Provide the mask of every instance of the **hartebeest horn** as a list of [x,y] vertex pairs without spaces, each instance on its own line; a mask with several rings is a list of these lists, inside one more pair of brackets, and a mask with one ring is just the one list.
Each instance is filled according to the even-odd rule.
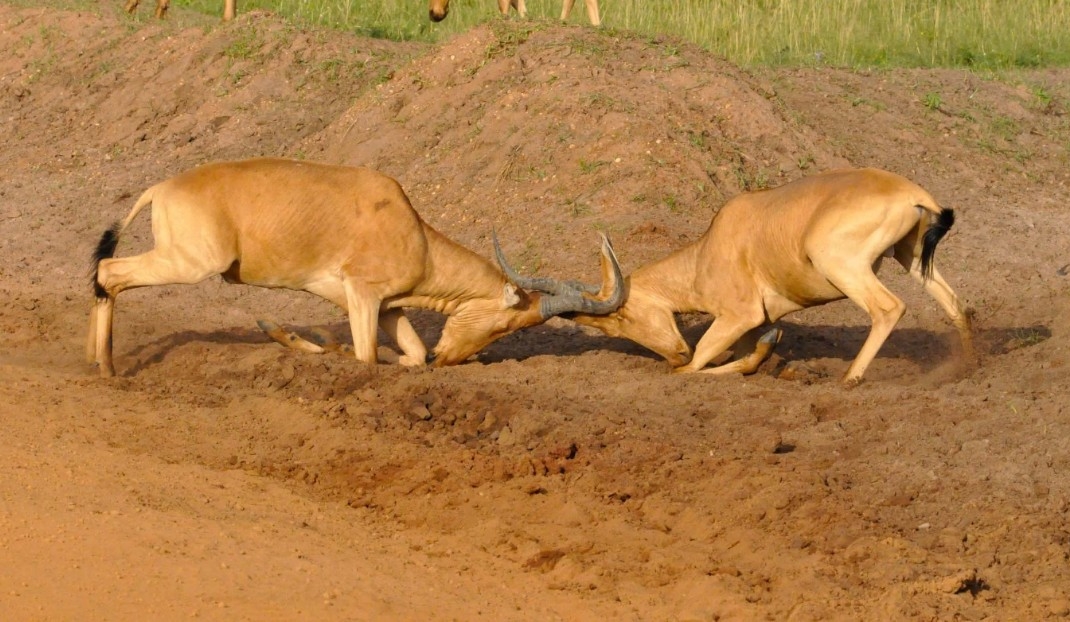
[[[591,285],[576,281],[566,281],[545,277],[526,277],[519,274],[509,264],[502,251],[495,232],[491,232],[497,260],[503,272],[512,283],[522,288],[547,293],[540,301],[540,312],[544,318],[575,312],[599,315],[611,313],[616,310],[623,304],[625,293],[623,274],[609,238],[602,233],[603,280],[609,282],[602,285]],[[583,294],[597,294],[603,290],[607,283],[610,287],[610,291],[604,299],[595,299]]]
[[592,285],[573,280],[563,281],[547,277],[523,276],[516,272],[507,261],[501,248],[495,231],[492,231],[492,237],[496,258],[500,267],[509,281],[521,288],[557,295],[562,295],[578,291],[596,295],[602,288],[598,285]]

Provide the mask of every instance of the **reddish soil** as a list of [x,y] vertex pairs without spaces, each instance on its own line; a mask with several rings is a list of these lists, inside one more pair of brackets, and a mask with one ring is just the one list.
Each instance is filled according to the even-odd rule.
[[[744,71],[683,43],[539,22],[497,22],[434,47],[296,29],[268,13],[246,13],[227,26],[176,10],[167,23],[130,20],[110,1],[93,13],[0,5],[0,190],[0,409],[0,610],[6,620],[112,619],[865,620],[1038,620],[1070,616],[1070,165],[1070,69],[990,75],[951,70],[846,71],[829,69]],[[627,271],[699,236],[726,197],[841,165],[876,165],[914,178],[960,216],[936,257],[946,278],[974,310],[981,363],[972,370],[958,363],[955,333],[934,302],[892,264],[881,275],[910,308],[859,386],[847,390],[838,381],[869,330],[866,315],[846,301],[788,316],[777,354],[750,377],[679,376],[641,347],[556,320],[501,340],[461,367],[412,370],[385,361],[372,368],[343,357],[285,351],[255,329],[256,318],[347,334],[343,313],[309,294],[208,283],[132,291],[119,297],[115,353],[119,377],[104,381],[84,360],[89,256],[103,228],[127,211],[143,188],[201,162],[276,154],[375,167],[399,179],[426,221],[489,258],[492,228],[524,271],[597,281],[597,229],[610,233]],[[122,255],[150,246],[148,218],[139,219],[119,247]],[[436,341],[442,316],[419,311],[414,320],[428,344]],[[680,318],[693,341],[710,319]]]

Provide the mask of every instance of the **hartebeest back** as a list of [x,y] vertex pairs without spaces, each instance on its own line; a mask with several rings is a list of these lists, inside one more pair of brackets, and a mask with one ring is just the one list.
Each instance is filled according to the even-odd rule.
[[[580,313],[570,316],[578,322],[597,327],[609,335],[629,338],[665,357],[679,372],[752,373],[779,337],[779,332],[767,336],[760,354],[704,370],[747,332],[797,310],[848,297],[872,317],[871,331],[843,380],[858,382],[906,308],[874,275],[882,257],[893,256],[919,282],[944,310],[958,330],[966,355],[973,357],[969,318],[958,298],[933,265],[936,246],[954,223],[953,210],[940,208],[928,192],[899,175],[875,169],[831,171],[796,181],[774,189],[740,195],[723,206],[701,239],[652,264],[639,268],[628,279],[626,301],[618,310],[605,316]],[[716,318],[698,343],[693,354],[677,328],[674,313],[707,312]]]
[[[236,0],[224,0],[224,7],[223,20],[230,20],[234,18],[236,14]],[[164,18],[170,4],[170,0],[157,0],[157,7],[155,11],[155,18]],[[128,13],[133,13],[138,7],[140,0],[128,0],[125,9]]]
[[[430,0],[429,14],[431,21],[438,22],[443,20],[448,16],[450,0]],[[499,12],[504,16],[508,16],[511,7],[516,10],[521,18],[526,17],[526,9],[525,0],[498,0]],[[598,0],[585,0],[587,13],[590,23],[594,26],[601,26]],[[563,0],[560,20],[564,21],[568,19],[576,0]]]
[[[373,170],[279,159],[258,159],[210,164],[188,171],[145,190],[125,220],[103,233],[94,256],[92,284],[97,298],[90,320],[86,357],[99,365],[102,376],[112,376],[112,322],[115,297],[124,290],[152,285],[196,283],[219,273],[227,282],[309,291],[347,309],[356,359],[369,363],[377,362],[377,326],[381,326],[403,351],[402,364],[457,364],[498,338],[566,312],[605,313],[617,308],[623,300],[623,278],[609,242],[603,237],[603,297],[588,295],[567,284],[554,296],[515,287],[490,261],[451,241],[421,220],[397,181]],[[135,257],[112,258],[121,232],[151,203],[154,249]],[[404,314],[403,307],[429,308],[449,316],[431,357]],[[285,345],[300,345],[299,341],[280,339]]]

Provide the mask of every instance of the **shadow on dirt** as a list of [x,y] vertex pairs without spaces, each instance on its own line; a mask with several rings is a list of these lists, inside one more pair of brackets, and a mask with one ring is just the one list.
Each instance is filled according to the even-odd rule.
[[[478,360],[486,364],[544,356],[580,356],[595,352],[609,352],[659,361],[661,357],[641,346],[625,339],[602,336],[570,324],[560,326],[543,325],[512,334],[490,345],[479,354]],[[868,325],[848,326],[812,325],[781,321],[774,324],[785,332],[775,355],[787,362],[826,359],[851,361],[857,354],[871,329]],[[259,329],[231,327],[206,332],[187,330],[172,334],[138,346],[122,355],[138,362],[122,372],[122,376],[134,376],[164,361],[170,351],[192,343],[237,344],[273,346],[273,341]],[[918,365],[921,370],[928,371],[943,364],[960,349],[955,331],[942,327],[928,328],[900,328],[893,331],[878,353],[877,358],[908,360]],[[974,333],[978,352],[988,356],[998,356],[1044,342],[1053,335],[1050,327],[1038,324],[1029,326],[976,329]],[[430,348],[439,340],[445,316],[425,311],[409,312],[416,328]],[[286,325],[287,329],[310,339],[312,329],[327,331],[340,344],[351,344],[348,322],[335,322],[321,325]],[[693,317],[684,319],[681,333],[693,347],[712,323],[709,319],[697,321]],[[395,345],[381,330],[379,336],[381,362],[396,364]],[[752,346],[742,345],[739,352],[749,352]],[[757,334],[769,329],[764,326]]]
[[128,377],[136,376],[147,369],[162,363],[172,351],[183,346],[196,343],[232,344],[269,344],[274,342],[260,330],[252,329],[230,328],[228,329],[219,329],[207,332],[202,331],[186,330],[171,334],[137,346],[133,349],[120,355],[124,358],[137,361],[135,364],[119,372],[119,376]]

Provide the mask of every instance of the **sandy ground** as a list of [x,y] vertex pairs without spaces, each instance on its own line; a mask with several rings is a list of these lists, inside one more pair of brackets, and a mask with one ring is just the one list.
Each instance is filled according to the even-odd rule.
[[[1070,616],[1070,351],[1067,344],[1070,306],[1070,73],[1062,69],[991,75],[948,70],[856,72],[822,69],[745,72],[685,44],[538,22],[493,23],[434,48],[295,29],[270,14],[247,13],[228,26],[176,10],[167,23],[131,20],[103,1],[95,12],[0,6],[0,225],[0,416],[0,609],[5,620],[146,619],[313,620],[1042,620]],[[149,185],[205,161],[273,154],[375,167],[400,180],[423,217],[446,235],[489,257],[492,228],[523,270],[597,281],[597,229],[611,234],[627,271],[698,237],[725,198],[837,166],[878,166],[909,176],[957,211],[958,223],[937,254],[941,270],[975,312],[980,367],[960,365],[954,332],[933,301],[890,264],[881,275],[910,308],[858,388],[838,383],[868,331],[866,315],[846,301],[788,316],[778,351],[753,377],[677,377],[652,353],[559,320],[504,338],[463,366],[430,370],[401,368],[384,341],[380,365],[284,350],[255,329],[257,317],[347,335],[343,313],[309,294],[207,283],[131,291],[118,298],[115,379],[102,380],[84,360],[89,256],[100,234]],[[123,240],[120,255],[152,245],[144,216]],[[425,311],[413,316],[427,343],[436,341],[443,318]],[[680,317],[688,339],[696,340],[710,318]]]

